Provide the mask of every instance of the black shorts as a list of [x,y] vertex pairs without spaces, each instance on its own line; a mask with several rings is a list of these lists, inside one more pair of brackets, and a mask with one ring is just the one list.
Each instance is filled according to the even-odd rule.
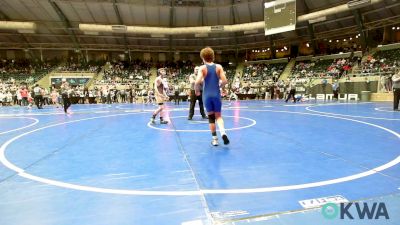
[[160,106],[164,104],[165,103],[158,103],[159,106],[160,104]]

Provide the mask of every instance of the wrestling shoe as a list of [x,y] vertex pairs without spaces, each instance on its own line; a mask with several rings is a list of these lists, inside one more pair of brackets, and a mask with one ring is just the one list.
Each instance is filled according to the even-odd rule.
[[230,142],[226,134],[222,135],[222,138],[224,142],[224,145],[228,145]]
[[219,145],[218,140],[218,139],[216,136],[215,138],[213,137],[211,144],[214,146],[218,146]]

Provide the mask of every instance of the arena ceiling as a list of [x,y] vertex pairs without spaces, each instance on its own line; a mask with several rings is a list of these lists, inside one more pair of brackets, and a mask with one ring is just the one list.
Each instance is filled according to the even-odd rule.
[[[192,35],[179,35],[159,37],[150,35],[144,35],[121,33],[99,33],[95,35],[82,32],[78,27],[80,23],[99,24],[120,24],[132,26],[151,26],[176,27],[227,25],[263,21],[263,4],[266,0],[121,0],[0,0],[0,20],[15,21],[29,21],[34,22],[38,25],[35,32],[21,34],[16,31],[0,30],[0,48],[43,49],[68,49],[113,50],[180,51],[189,51],[198,50],[201,46],[209,45],[221,50],[249,49],[269,46],[270,37],[264,35],[264,30],[258,30],[254,33],[247,34],[243,32],[225,33],[213,33],[206,37],[199,38]],[[359,30],[353,10],[328,16],[326,21],[312,24],[315,39],[323,39],[340,38],[358,34]],[[363,20],[365,30],[369,30],[400,23],[400,0],[385,0],[382,2],[359,9]],[[274,35],[273,39],[276,44],[289,44],[295,42],[310,40],[310,30],[307,22],[297,23],[297,30]],[[347,3],[347,0],[297,0],[297,16]]]

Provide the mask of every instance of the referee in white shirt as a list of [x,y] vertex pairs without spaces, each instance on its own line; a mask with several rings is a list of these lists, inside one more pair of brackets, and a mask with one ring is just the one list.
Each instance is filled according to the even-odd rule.
[[399,107],[400,95],[400,70],[397,74],[393,75],[392,79],[393,83],[393,93],[394,97],[393,110],[395,111],[399,111]]
[[199,67],[196,66],[194,70],[194,74],[192,74],[189,76],[190,88],[191,88],[190,93],[190,107],[189,111],[188,120],[192,120],[194,114],[194,110],[196,102],[197,99],[199,102],[200,113],[201,113],[203,119],[207,119],[208,118],[205,113],[204,109],[202,96],[202,91],[200,91],[201,94],[198,96],[196,96],[195,91],[195,83]]
[[41,87],[40,88],[39,84],[36,84],[34,88],[33,87],[34,97],[34,101],[38,109],[42,109],[43,101],[43,93],[42,93],[43,91]]

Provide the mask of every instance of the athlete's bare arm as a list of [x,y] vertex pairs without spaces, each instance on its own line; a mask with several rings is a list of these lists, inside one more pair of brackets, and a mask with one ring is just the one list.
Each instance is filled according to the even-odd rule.
[[218,64],[216,65],[217,75],[218,75],[220,80],[221,80],[221,88],[222,88],[228,83],[227,79],[225,75],[225,71],[224,71],[222,66]]

